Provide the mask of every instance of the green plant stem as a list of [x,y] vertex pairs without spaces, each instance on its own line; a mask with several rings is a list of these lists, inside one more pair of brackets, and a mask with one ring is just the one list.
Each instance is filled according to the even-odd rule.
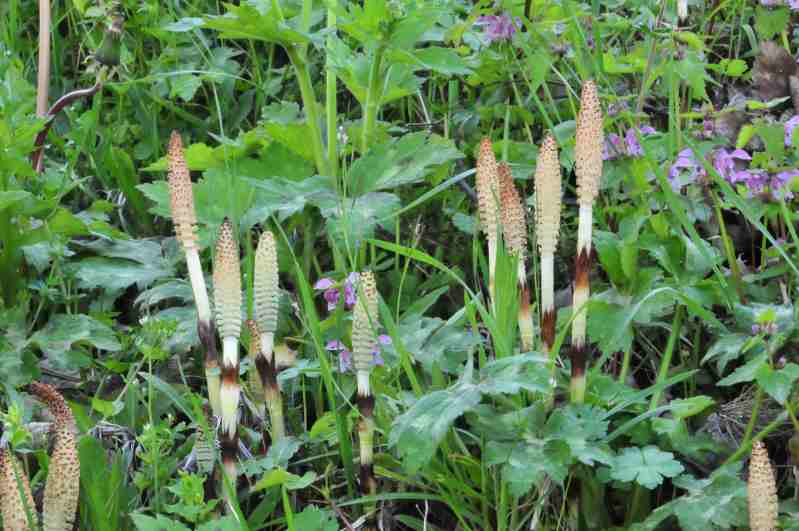
[[[756,441],[762,440],[779,427],[784,424],[787,415],[781,414],[753,437],[749,440],[743,440],[736,451],[725,460],[719,469],[738,460],[745,454],[751,450],[751,445]],[[786,410],[793,414],[795,404],[791,403],[786,403]],[[759,404],[755,409],[759,410]],[[762,401],[762,391],[760,395]],[[757,389],[760,393],[760,388]]]
[[314,91],[307,63],[301,56],[297,47],[288,47],[286,50],[296,73],[307,121],[311,136],[311,141],[314,154],[314,158],[317,170],[322,175],[330,175],[329,169],[326,158],[319,124],[319,120],[316,97]]
[[734,284],[739,297],[742,303],[746,304],[746,298],[743,289],[743,284],[740,270],[733,245],[726,228],[726,225],[722,215],[720,202],[714,190],[709,190],[713,201],[715,214],[719,227],[727,260],[729,264],[733,279]]
[[[337,132],[337,77],[332,67],[332,62],[329,53],[326,59],[326,110],[327,144],[327,159],[332,177],[336,177],[338,173]],[[331,48],[333,45],[337,22],[335,11],[337,4],[337,0],[332,0],[328,3],[327,18],[327,28],[330,33],[327,38],[327,47]]]
[[382,65],[382,59],[386,47],[380,43],[375,51],[370,70],[363,124],[361,152],[365,153],[368,148],[370,139],[375,129],[380,99],[382,98],[381,89],[381,78],[380,74]]
[[758,386],[755,395],[753,407],[749,421],[745,430],[741,445],[743,446],[751,443],[751,439],[759,414],[763,399],[764,393],[762,387]]
[[[684,307],[680,305],[676,310],[672,324],[670,335],[667,342],[666,348],[661,359],[661,363],[655,383],[655,385],[659,384],[667,378],[674,350],[680,335],[684,311]],[[650,403],[649,410],[651,411],[657,407],[662,393],[662,389],[658,389],[652,396]]]
[[625,382],[630,369],[632,349],[632,341],[625,351],[621,368],[618,380],[621,384]]

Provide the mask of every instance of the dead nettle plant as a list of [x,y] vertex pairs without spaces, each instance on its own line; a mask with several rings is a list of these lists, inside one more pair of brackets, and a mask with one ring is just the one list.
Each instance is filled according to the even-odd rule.
[[[373,448],[375,427],[374,418],[375,400],[371,390],[370,377],[375,353],[378,349],[377,325],[378,321],[378,294],[374,272],[366,271],[359,274],[358,296],[354,310],[352,330],[353,366],[356,372],[357,384],[357,402],[360,414],[358,429],[360,448],[360,476],[361,486],[364,495],[376,495],[377,485],[373,470]],[[373,507],[369,507],[367,512],[372,512]]]
[[593,217],[593,204],[599,191],[603,160],[602,151],[604,140],[601,108],[595,84],[591,79],[583,83],[580,107],[577,119],[575,157],[575,169],[577,180],[577,197],[579,208],[577,250],[575,265],[575,281],[572,308],[571,383],[571,401],[577,403],[582,403],[585,397],[587,352],[586,338],[587,318],[587,304],[590,294],[589,277],[591,265],[591,248]]
[[505,245],[507,250],[517,261],[517,281],[519,293],[518,324],[521,338],[522,350],[531,351],[534,347],[534,331],[530,305],[530,291],[526,277],[526,270],[527,226],[524,205],[521,197],[514,183],[510,167],[506,162],[501,162],[498,167],[499,182],[501,205],[501,218]]
[[186,161],[181,137],[177,131],[172,131],[168,149],[168,183],[170,194],[170,203],[176,237],[183,248],[198,317],[198,335],[204,351],[204,365],[207,387],[208,398],[213,415],[218,418],[221,416],[220,393],[220,381],[215,329],[206,285],[200,260],[196,231],[197,225],[194,203],[192,182]]
[[[51,428],[53,442],[45,485],[42,506],[42,530],[47,531],[68,531],[73,529],[79,498],[80,468],[76,439],[77,428],[73,414],[62,395],[52,386],[34,381],[28,390],[47,405],[54,418]],[[38,529],[38,520],[27,474],[11,451],[7,448],[0,451],[0,508],[3,518],[4,528],[10,531],[18,531]]]
[[254,331],[259,336],[259,349],[255,361],[271,423],[272,442],[277,442],[284,438],[286,433],[283,411],[283,402],[278,380],[278,370],[274,344],[278,321],[279,297],[279,277],[276,239],[272,232],[267,230],[261,234],[255,256],[254,289],[256,324]]
[[213,275],[214,289],[214,300],[217,329],[223,344],[221,374],[220,397],[221,414],[220,429],[220,442],[222,453],[222,464],[229,480],[234,486],[237,476],[238,434],[238,409],[240,398],[239,365],[239,341],[242,321],[241,316],[242,304],[239,247],[236,240],[232,223],[226,218],[220,227],[216,244]]

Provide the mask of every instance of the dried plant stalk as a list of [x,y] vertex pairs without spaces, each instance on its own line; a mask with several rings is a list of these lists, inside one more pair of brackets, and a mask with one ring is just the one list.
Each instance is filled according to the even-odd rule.
[[481,142],[476,171],[476,188],[481,229],[485,233],[488,243],[489,277],[489,295],[493,308],[495,295],[495,280],[497,245],[500,227],[500,199],[498,167],[490,139],[484,138]]
[[279,277],[276,241],[272,232],[263,231],[256,251],[254,280],[255,310],[260,341],[260,353],[256,360],[256,365],[259,371],[272,426],[272,438],[274,443],[285,437],[285,424],[283,414],[283,401],[277,378],[277,367],[274,350],[274,335],[277,328],[279,300]]
[[761,441],[756,441],[752,447],[751,458],[749,466],[748,489],[749,513],[750,527],[752,531],[771,531],[777,528],[778,508],[778,499],[774,474],[766,448]]
[[236,459],[238,448],[237,429],[240,394],[238,348],[241,325],[241,289],[239,248],[234,236],[234,231],[231,221],[226,218],[220,228],[216,248],[213,277],[214,281],[214,297],[217,327],[223,343],[223,352],[221,372],[222,380],[220,389],[222,462],[230,480],[235,481],[236,475]]
[[499,182],[501,203],[501,218],[505,243],[509,253],[517,257],[517,279],[519,294],[518,322],[523,351],[531,351],[534,347],[534,333],[530,305],[530,292],[526,277],[526,267],[527,227],[524,206],[520,195],[514,183],[510,168],[507,163],[503,162],[498,165]]
[[[29,480],[24,470],[10,450],[4,448],[0,453],[0,512],[2,513],[4,528],[9,531],[25,531],[38,529],[38,521],[35,507],[30,488]],[[29,514],[32,519],[30,523],[28,519]]]
[[589,276],[591,264],[591,247],[593,216],[593,203],[598,194],[602,170],[602,148],[603,144],[602,113],[595,83],[590,80],[583,84],[580,109],[577,121],[575,156],[575,168],[577,179],[577,194],[579,210],[577,252],[575,267],[575,282],[572,309],[575,314],[572,324],[572,351],[571,400],[580,403],[584,401],[585,389],[585,373],[587,353],[586,338],[587,312],[586,305],[590,296]]
[[220,393],[220,382],[214,324],[211,317],[211,310],[197,245],[196,221],[191,178],[186,162],[181,138],[177,131],[172,131],[168,149],[168,181],[170,193],[170,202],[176,236],[183,247],[198,316],[198,335],[205,351],[204,363],[209,401],[213,414],[217,417],[221,416]]
[[80,475],[80,466],[76,441],[77,428],[73,414],[63,397],[53,386],[37,382],[30,384],[30,391],[47,404],[55,420],[51,429],[54,436],[54,440],[44,494],[43,505],[43,531],[63,531],[72,529],[78,504]]
[[536,226],[537,241],[541,258],[541,325],[543,344],[547,352],[551,352],[555,337],[556,314],[554,296],[554,254],[556,250],[559,232],[561,213],[561,175],[557,144],[553,135],[549,133],[545,138],[539,151],[535,174]]

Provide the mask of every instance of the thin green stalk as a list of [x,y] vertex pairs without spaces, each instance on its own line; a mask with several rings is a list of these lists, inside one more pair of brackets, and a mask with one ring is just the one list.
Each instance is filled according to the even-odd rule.
[[743,284],[741,274],[736,255],[731,239],[728,234],[724,220],[722,215],[720,202],[714,190],[709,190],[713,201],[715,215],[718,223],[726,256],[732,273],[732,279],[739,297],[742,303],[746,304],[746,298],[743,289]]
[[625,382],[630,369],[632,348],[632,342],[628,346],[624,353],[622,365],[619,375],[618,381],[621,383]]
[[324,175],[330,175],[330,173],[325,154],[319,123],[319,119],[316,99],[307,63],[301,56],[297,48],[289,46],[286,50],[290,60],[295,70],[300,90],[307,121],[311,136],[311,141],[314,154],[314,158],[318,173]]
[[[676,310],[672,324],[671,331],[665,350],[661,359],[661,362],[655,385],[659,384],[667,378],[674,350],[680,335],[684,311],[684,307],[680,304]],[[662,389],[658,389],[653,395],[651,399],[649,409],[650,411],[656,408],[659,402],[662,391]]]
[[758,418],[764,395],[763,389],[758,385],[754,399],[754,403],[750,418],[745,431],[741,444],[742,446],[751,443],[751,437]]
[[[725,460],[719,468],[723,467],[738,460],[750,451],[753,443],[764,439],[775,430],[784,424],[784,423],[789,414],[783,413],[776,418],[749,440],[745,438],[740,444],[737,450]],[[753,413],[758,413],[760,405],[757,403],[758,395],[762,401],[763,394],[761,390],[758,386],[758,394],[755,398],[756,402]],[[794,408],[794,404],[786,403],[786,410],[793,414]],[[757,418],[754,414],[750,420],[751,425],[753,419]],[[752,432],[747,425],[747,430],[750,436]]]
[[366,105],[364,111],[361,152],[365,153],[368,148],[370,139],[374,131],[380,102],[382,98],[381,82],[383,81],[380,75],[383,55],[385,51],[385,47],[382,43],[378,45],[373,58],[369,76],[369,85],[367,91]]
[[507,505],[508,501],[507,484],[499,477],[500,485],[500,498],[498,503],[497,518],[497,531],[506,531],[508,527]]
[[[327,158],[332,177],[336,177],[338,173],[337,132],[337,77],[332,68],[332,61],[329,53],[326,59],[326,115],[327,137]],[[336,30],[336,17],[335,10],[337,6],[337,0],[330,0],[328,4],[327,17],[327,28],[330,33],[327,38],[327,47],[332,48]]]

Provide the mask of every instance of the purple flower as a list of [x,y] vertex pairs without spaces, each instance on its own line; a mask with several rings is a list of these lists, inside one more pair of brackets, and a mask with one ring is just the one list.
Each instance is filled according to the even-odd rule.
[[313,289],[318,290],[325,290],[335,285],[334,281],[329,278],[323,278],[314,283]]
[[631,128],[626,131],[625,137],[625,141],[627,149],[627,154],[632,157],[638,157],[643,155],[643,149],[637,137],[635,129]]
[[785,145],[789,147],[793,145],[793,134],[795,129],[799,123],[799,114],[790,119],[784,124],[785,138]]
[[669,172],[668,179],[672,186],[672,189],[676,192],[680,191],[683,186],[696,182],[697,180],[706,176],[706,172],[704,168],[695,158],[693,152],[689,147],[679,152],[677,159],[671,167]]
[[339,371],[342,373],[351,371],[353,368],[352,353],[348,350],[341,350],[339,353]]
[[331,340],[326,343],[325,349],[329,351],[338,351],[346,349],[346,347],[341,341],[337,340]]
[[485,27],[483,34],[489,44],[496,41],[510,40],[517,30],[517,25],[521,26],[521,19],[518,17],[512,20],[509,14],[505,13],[500,15],[482,16],[477,19],[476,25]]
[[390,345],[392,344],[392,340],[390,336],[383,334],[382,334],[378,336],[378,342],[382,345]]
[[612,133],[608,133],[603,149],[603,153],[602,155],[604,160],[612,160],[620,156],[624,155],[625,151],[623,140],[618,134]]
[[372,362],[371,361],[372,366],[384,366],[385,363],[381,355],[379,350],[374,350],[372,353],[373,357]]
[[329,312],[335,310],[338,304],[340,296],[339,290],[336,288],[329,288],[324,293],[324,297],[327,303],[327,309]]
[[353,272],[348,275],[345,281],[344,289],[345,293],[345,303],[349,309],[356,304],[357,298],[357,282],[359,278],[358,273]]
[[713,165],[717,173],[723,178],[731,182],[736,170],[736,161],[750,161],[751,157],[747,152],[741,149],[736,149],[731,152],[722,148],[715,152],[713,161]]
[[799,10],[799,1],[797,0],[788,0],[788,4],[789,8],[793,11],[795,11]]

